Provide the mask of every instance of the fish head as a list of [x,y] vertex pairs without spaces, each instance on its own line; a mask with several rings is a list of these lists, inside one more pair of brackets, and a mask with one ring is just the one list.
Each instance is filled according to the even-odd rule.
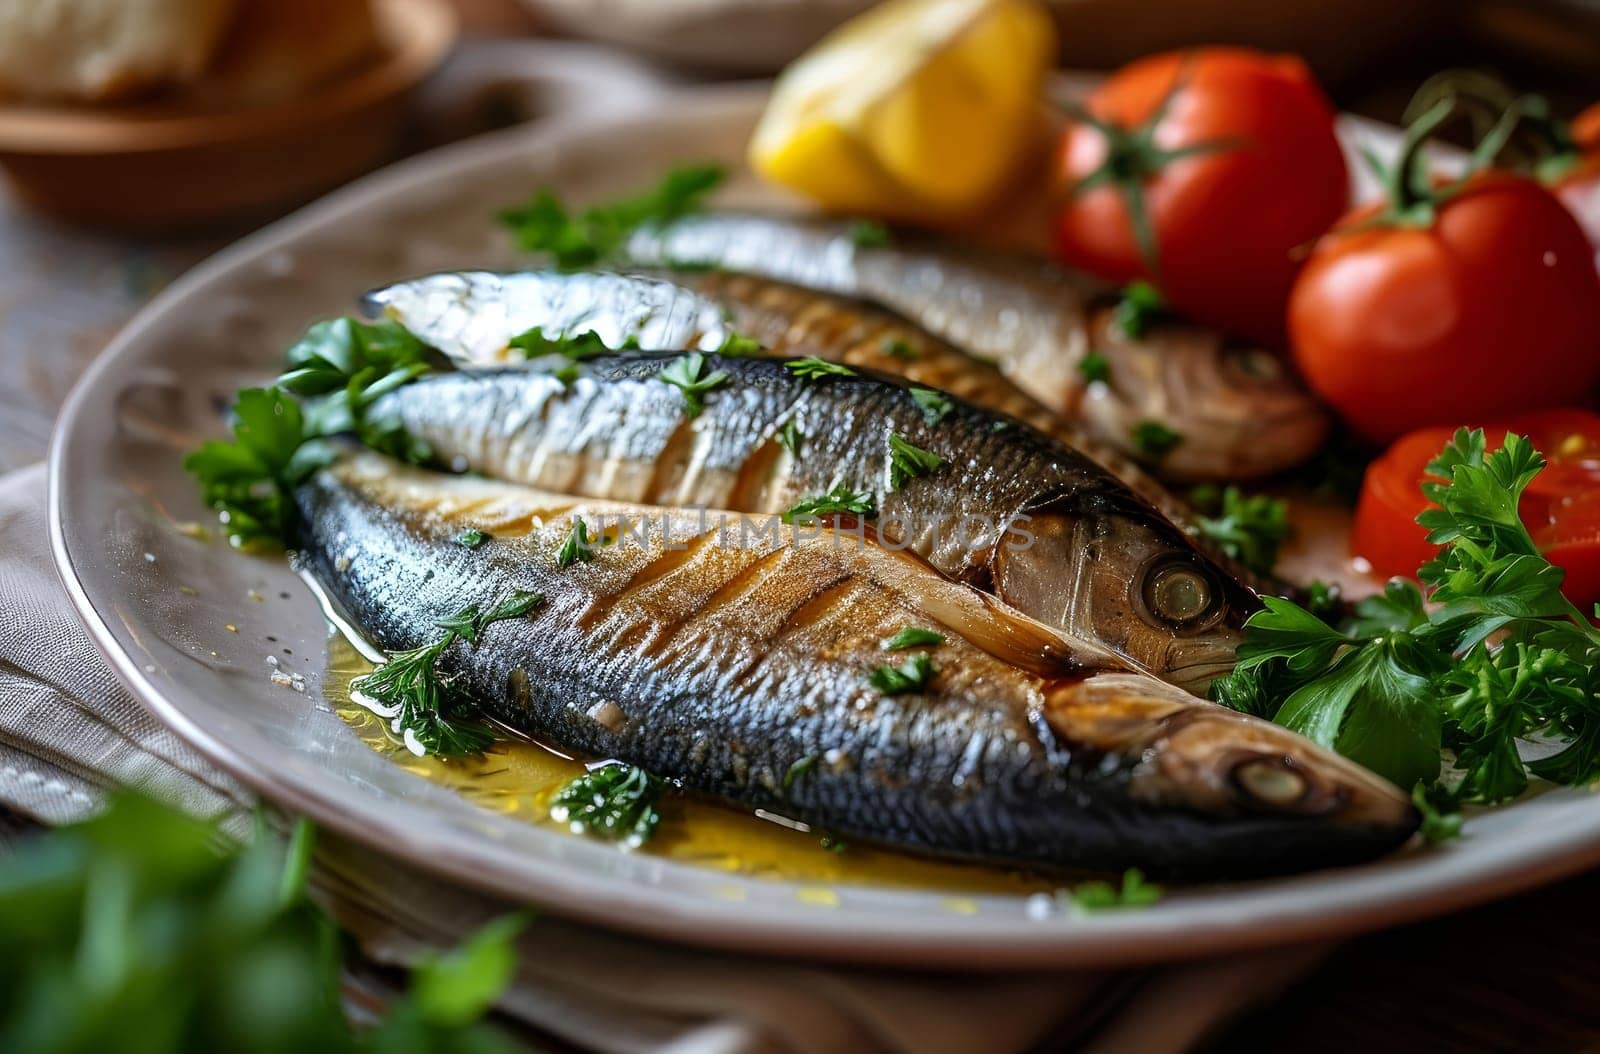
[[993,566],[996,591],[1009,603],[1037,619],[1109,649],[1143,671],[1198,693],[1232,669],[1244,622],[1260,605],[1256,595],[1199,551],[1185,533],[1135,498],[1115,495],[1069,496],[1038,505],[997,551]]
[[1043,716],[1053,738],[1084,765],[1106,775],[1109,770],[1095,759],[1123,759],[1110,778],[1125,782],[1127,800],[1143,813],[1138,821],[1169,824],[1176,856],[1198,846],[1266,870],[1294,870],[1313,857],[1329,862],[1362,859],[1401,844],[1416,830],[1420,816],[1407,795],[1383,778],[1281,726],[1200,700],[1173,686],[1139,674],[1103,673],[1056,685],[1047,693]]
[[1127,334],[1110,307],[1102,307],[1091,318],[1092,347],[1106,360],[1108,382],[1086,390],[1080,413],[1094,433],[1111,436],[1129,436],[1141,421],[1161,421],[1183,438],[1161,461],[1161,475],[1170,479],[1257,478],[1303,462],[1320,450],[1331,428],[1328,415],[1280,356],[1259,345],[1226,337],[1212,330],[1176,321],[1156,321],[1137,337]]

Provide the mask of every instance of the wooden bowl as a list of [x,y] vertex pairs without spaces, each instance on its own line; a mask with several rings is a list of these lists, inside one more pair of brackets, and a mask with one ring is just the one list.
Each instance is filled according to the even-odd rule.
[[190,104],[154,103],[113,107],[0,105],[0,162],[18,197],[26,206],[78,223],[119,231],[167,231],[262,217],[307,200],[391,158],[403,126],[403,108],[413,89],[443,61],[458,31],[453,8],[443,0],[378,0],[376,5],[381,51],[372,61],[296,99],[249,108],[203,111]]

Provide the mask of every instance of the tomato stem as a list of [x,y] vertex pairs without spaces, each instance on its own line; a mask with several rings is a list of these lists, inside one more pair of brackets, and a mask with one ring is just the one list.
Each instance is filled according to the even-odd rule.
[[1106,141],[1106,154],[1101,164],[1069,189],[1074,196],[1102,186],[1115,186],[1120,192],[1139,253],[1151,281],[1159,287],[1161,280],[1159,243],[1145,200],[1145,183],[1174,161],[1240,147],[1246,144],[1240,137],[1226,137],[1164,150],[1155,144],[1155,135],[1175,99],[1191,77],[1194,58],[1187,54],[1152,113],[1135,127],[1128,128],[1103,119],[1072,103],[1062,107],[1071,119],[1096,130]]

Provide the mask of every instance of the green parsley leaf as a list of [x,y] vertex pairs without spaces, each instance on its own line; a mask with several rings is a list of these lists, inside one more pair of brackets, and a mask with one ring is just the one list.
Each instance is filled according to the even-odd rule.
[[849,237],[853,245],[860,248],[883,248],[892,245],[892,239],[888,229],[883,223],[873,220],[859,219],[852,222],[849,229]]
[[782,522],[791,524],[799,520],[819,518],[842,514],[847,514],[866,519],[874,518],[877,513],[875,501],[870,492],[859,492],[851,490],[842,482],[831,491],[799,502],[781,517]]
[[414,753],[446,756],[468,756],[482,753],[496,739],[492,731],[478,722],[482,710],[477,702],[439,674],[437,662],[458,639],[475,647],[485,629],[495,622],[526,616],[543,602],[542,595],[516,589],[485,613],[474,603],[435,623],[444,633],[433,643],[391,654],[379,668],[352,681],[351,691],[391,713],[391,727]]
[[574,832],[588,834],[636,847],[649,840],[658,828],[661,818],[656,806],[668,782],[634,766],[613,762],[599,766],[570,781],[558,790],[551,803],[551,816],[556,822],[568,824]]
[[630,335],[616,348],[610,347],[594,330],[585,330],[572,334],[546,335],[542,326],[536,326],[508,340],[508,348],[522,352],[524,359],[530,360],[550,355],[559,355],[575,363],[591,357],[615,353],[622,350],[636,350],[640,347],[637,335]]
[[882,666],[873,670],[869,676],[869,684],[884,695],[892,695],[921,690],[929,684],[938,671],[932,659],[927,653],[920,652],[910,656],[898,666]]
[[478,528],[469,528],[462,531],[451,539],[454,544],[470,549],[474,549],[480,546],[491,536]]
[[587,563],[594,560],[599,546],[604,543],[598,538],[590,536],[585,521],[580,518],[574,518],[568,535],[557,553],[557,569],[565,569],[578,562]]
[[731,376],[726,370],[716,369],[707,374],[705,356],[698,352],[691,352],[674,360],[657,373],[657,379],[680,389],[683,394],[686,415],[692,418],[698,417],[704,408],[704,395],[728,382]]
[[[1447,794],[1452,802],[1498,802],[1522,793],[1531,775],[1572,784],[1600,781],[1600,630],[1559,592],[1563,574],[1541,555],[1517,512],[1521,495],[1543,466],[1543,459],[1523,436],[1509,435],[1500,450],[1487,451],[1484,433],[1460,430],[1431,465],[1424,492],[1434,506],[1418,517],[1442,551],[1418,572],[1431,594],[1400,580],[1358,605],[1344,629],[1336,629],[1287,601],[1272,599],[1247,622],[1235,672],[1212,685],[1214,699],[1268,716],[1369,766],[1402,786],[1434,781],[1442,749],[1451,752],[1456,781]],[[1566,744],[1559,752],[1532,763],[1523,762],[1519,742],[1535,736]]]
[[1131,283],[1122,290],[1122,296],[1113,313],[1113,323],[1130,340],[1141,340],[1155,322],[1167,315],[1168,307],[1162,294],[1149,282],[1139,280]]
[[1158,902],[1164,893],[1161,886],[1147,882],[1139,869],[1129,868],[1123,875],[1118,885],[1099,880],[1082,883],[1072,889],[1066,898],[1071,908],[1084,912],[1092,912],[1106,910],[1142,908]]
[[526,927],[530,919],[529,913],[515,913],[491,922],[453,951],[423,955],[415,968],[410,998],[426,1021],[437,1027],[460,1028],[488,1013],[515,976],[517,965],[516,938]]
[[1237,487],[1229,486],[1221,493],[1221,515],[1201,517],[1196,524],[1201,534],[1217,545],[1224,553],[1258,574],[1270,574],[1276,562],[1279,548],[1290,532],[1287,502],[1264,495],[1246,496]]
[[856,371],[847,366],[812,356],[788,361],[783,365],[798,377],[807,380],[816,380],[830,376],[849,377],[857,376]]
[[899,490],[910,479],[931,475],[947,462],[941,456],[915,446],[896,433],[890,433],[888,443],[890,452],[889,465],[891,490]]
[[907,626],[883,641],[881,646],[885,650],[902,650],[915,647],[934,646],[942,645],[945,641],[944,634],[931,629]]
[[232,441],[209,440],[184,460],[184,468],[199,480],[203,503],[220,512],[232,545],[242,546],[265,540],[284,542],[291,534],[296,514],[292,490],[333,455],[325,446],[312,442],[301,406],[281,389],[240,390],[231,414]]
[[1077,365],[1078,371],[1087,383],[1108,382],[1110,378],[1110,366],[1108,358],[1103,354],[1096,352],[1090,352],[1083,357]]
[[812,771],[821,760],[820,756],[813,754],[801,758],[794,762],[787,770],[782,780],[781,786],[785,793],[789,792],[798,780]]
[[792,418],[784,423],[777,435],[777,441],[782,448],[788,452],[791,458],[798,459],[800,444],[804,437],[800,432],[796,421]]
[[571,212],[549,190],[539,189],[526,205],[501,212],[498,217],[525,251],[549,255],[562,270],[580,269],[615,257],[633,232],[644,226],[664,226],[701,208],[705,196],[722,182],[726,173],[720,165],[706,164],[673,168],[656,188],[635,196]]
[[715,350],[715,354],[726,357],[741,357],[761,354],[766,349],[759,341],[730,330]]
[[1147,420],[1137,423],[1132,430],[1130,437],[1137,455],[1148,462],[1160,462],[1183,441],[1183,437],[1160,422]]
[[909,389],[910,396],[923,415],[925,423],[931,428],[936,426],[953,411],[954,405],[948,396],[941,392],[928,388],[914,386]]

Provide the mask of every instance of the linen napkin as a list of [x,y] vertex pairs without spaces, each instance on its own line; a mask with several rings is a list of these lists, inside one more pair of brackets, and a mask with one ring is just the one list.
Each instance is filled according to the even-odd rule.
[[[735,1054],[857,1051],[877,1054],[1049,1050],[1152,1054],[1189,1049],[1241,1010],[1280,991],[1321,957],[1318,947],[1273,951],[1146,971],[1019,973],[1015,974],[925,973],[825,966],[764,958],[669,946],[542,916],[522,936],[520,973],[497,1009],[532,1032],[605,1054]],[[133,787],[244,837],[249,829],[254,797],[153,719],[117,682],[81,629],[50,562],[44,519],[46,489],[43,465],[0,476],[0,804],[51,825],[93,815],[109,787]],[[426,949],[451,945],[512,906],[414,871],[373,850],[323,834],[312,878],[313,893],[378,965],[405,965]]]

